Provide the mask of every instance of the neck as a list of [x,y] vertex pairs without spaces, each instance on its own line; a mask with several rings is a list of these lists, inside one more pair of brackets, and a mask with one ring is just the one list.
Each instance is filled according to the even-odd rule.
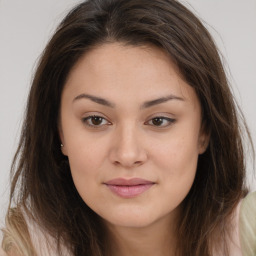
[[176,237],[175,235],[176,225],[173,224],[178,222],[170,218],[166,217],[150,225],[145,227],[122,227],[107,223],[107,234],[108,240],[106,241],[107,245],[107,255],[116,256],[131,256],[129,255],[138,256],[144,255],[151,256],[170,256],[175,255],[176,245]]

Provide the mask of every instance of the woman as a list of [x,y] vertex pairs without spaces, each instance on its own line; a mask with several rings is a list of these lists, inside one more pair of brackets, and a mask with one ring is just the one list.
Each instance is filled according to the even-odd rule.
[[[242,255],[242,250],[253,250],[254,241],[244,240],[241,232],[255,232],[254,221],[250,219],[256,211],[254,207],[248,210],[256,196],[251,195],[242,200],[246,196],[244,156],[241,129],[235,104],[216,48],[210,35],[197,18],[177,1],[165,0],[89,0],[75,7],[62,22],[42,55],[31,89],[20,143],[14,161],[10,203],[4,232],[3,249],[10,255],[188,255]],[[241,214],[240,234],[238,230],[240,211],[250,215]]]

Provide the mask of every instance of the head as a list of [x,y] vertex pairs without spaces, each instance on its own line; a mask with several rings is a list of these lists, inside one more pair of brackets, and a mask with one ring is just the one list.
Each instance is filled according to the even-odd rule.
[[[131,162],[142,170],[149,157],[149,152],[156,154],[162,150],[165,157],[158,159],[164,169],[173,164],[168,159],[168,152],[177,161],[183,157],[173,150],[174,145],[184,153],[191,146],[186,162],[191,160],[190,171],[185,185],[186,189],[179,191],[180,196],[173,206],[171,202],[168,211],[179,206],[178,235],[187,241],[181,252],[188,256],[192,249],[201,255],[208,255],[210,235],[230,214],[243,193],[244,172],[243,153],[241,138],[235,105],[227,81],[217,49],[211,37],[200,21],[188,10],[177,1],[172,0],[90,0],[81,4],[71,11],[62,22],[43,53],[36,73],[28,100],[27,113],[19,150],[21,157],[12,188],[13,192],[18,177],[22,177],[21,202],[30,199],[32,208],[41,222],[54,232],[68,239],[77,253],[82,250],[99,255],[92,248],[100,247],[98,216],[109,218],[86,196],[91,192],[89,185],[83,190],[75,170],[79,170],[75,150],[90,155],[90,160],[84,162],[94,168],[96,164],[95,155],[105,156],[104,146],[100,151],[93,144],[93,135],[96,141],[110,128],[106,122],[104,130],[90,132],[90,136],[82,140],[83,145],[88,143],[88,148],[83,151],[80,143],[72,144],[72,136],[68,129],[73,130],[71,119],[66,118],[66,103],[75,100],[74,107],[84,122],[91,122],[90,116],[82,116],[80,108],[90,109],[88,99],[97,96],[116,106],[116,110],[108,111],[103,121],[113,124],[117,123],[115,136],[110,135],[99,142],[109,146],[109,162],[118,170],[129,176],[124,170],[131,169]],[[190,102],[195,109],[194,116],[187,110],[194,118],[190,119],[187,135],[182,143],[175,140],[181,132],[181,128],[170,141],[163,130],[152,137],[144,135],[154,131],[141,132],[141,127],[134,128],[131,124],[137,118],[137,124],[148,121],[160,122],[149,115],[152,111],[139,111],[141,104],[166,96],[169,89],[177,98],[171,102],[178,113],[177,106]],[[126,142],[131,145],[137,142],[139,146],[133,149],[133,155],[124,155]],[[151,82],[154,76],[158,83],[162,78],[166,86],[155,87]],[[76,86],[78,77],[84,80],[86,92]],[[82,104],[78,96],[84,93],[88,93],[86,102]],[[153,171],[147,178],[157,183],[157,177]],[[112,175],[100,177],[104,181],[118,177]],[[170,122],[175,118],[169,115],[166,119],[159,121]],[[136,69],[132,64],[134,60],[141,60]],[[83,242],[87,245],[92,244],[86,249],[82,249]],[[121,217],[112,221],[121,224]],[[184,162],[182,168],[189,169]],[[101,82],[106,80],[106,88]],[[156,149],[152,148],[152,143],[156,144]],[[120,129],[129,126],[130,130]],[[114,82],[112,74],[117,75]],[[136,98],[131,97],[136,91]],[[65,147],[60,148],[62,142]],[[82,221],[84,228],[80,227]],[[132,75],[137,70],[136,76]],[[74,241],[79,241],[77,246]],[[147,74],[151,67],[152,71]]]

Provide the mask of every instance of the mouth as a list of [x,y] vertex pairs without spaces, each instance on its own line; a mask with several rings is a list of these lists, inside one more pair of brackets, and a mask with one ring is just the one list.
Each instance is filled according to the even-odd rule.
[[122,197],[123,198],[131,198],[136,197],[140,195],[152,187],[155,183],[155,182],[150,181],[143,179],[137,178],[129,179],[117,178],[119,179],[114,179],[104,183],[110,190],[112,192],[118,196]]

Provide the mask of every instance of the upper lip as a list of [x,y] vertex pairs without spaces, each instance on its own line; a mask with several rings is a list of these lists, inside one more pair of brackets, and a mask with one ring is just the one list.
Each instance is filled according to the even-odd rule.
[[131,186],[140,185],[152,184],[156,183],[148,180],[147,180],[139,178],[126,179],[124,178],[116,178],[118,179],[113,179],[106,182],[104,184],[108,185],[125,186]]

